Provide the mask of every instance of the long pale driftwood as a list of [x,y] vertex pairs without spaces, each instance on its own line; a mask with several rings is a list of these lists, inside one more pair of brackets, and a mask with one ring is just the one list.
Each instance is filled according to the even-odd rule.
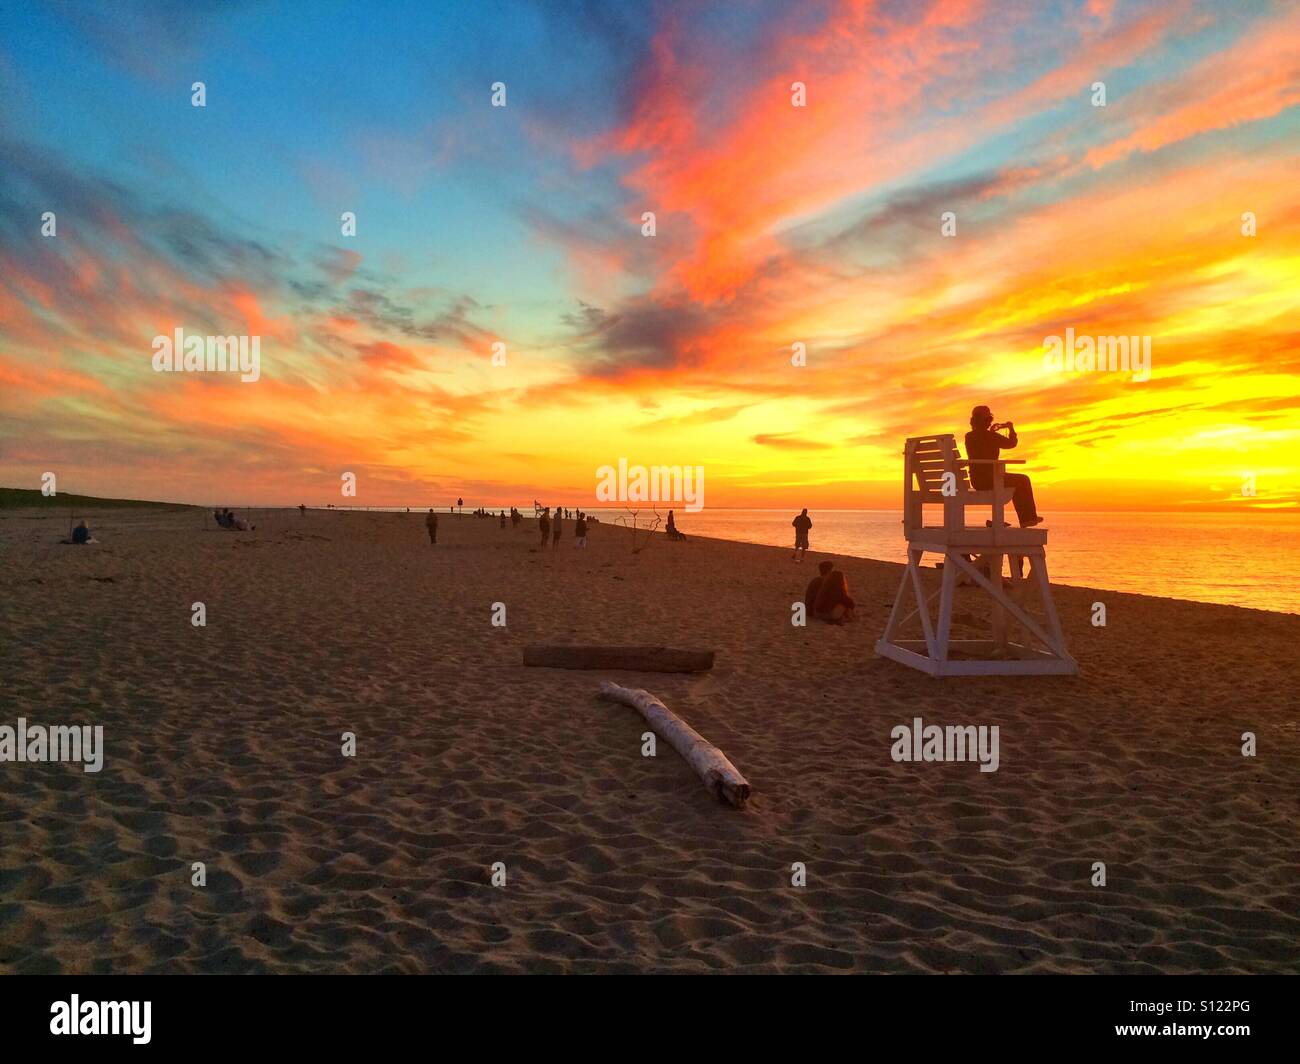
[[736,808],[744,808],[751,792],[750,785],[723,753],[703,738],[652,694],[642,689],[626,688],[607,680],[600,686],[601,697],[628,705],[638,710],[655,733],[671,745],[700,776],[706,788],[720,800]]
[[548,645],[529,645],[524,648],[523,665],[573,669],[621,669],[637,671],[670,672],[699,672],[711,669],[714,662],[714,652],[689,650],[650,646]]

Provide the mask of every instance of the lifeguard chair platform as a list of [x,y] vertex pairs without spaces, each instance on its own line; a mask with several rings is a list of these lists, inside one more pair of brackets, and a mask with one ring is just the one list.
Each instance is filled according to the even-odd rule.
[[[960,459],[953,434],[908,438],[904,453],[904,527],[908,559],[885,631],[876,644],[875,653],[937,676],[968,675],[1075,674],[1079,669],[1067,650],[1050,589],[1045,556],[1047,529],[1006,527],[1002,514],[1013,493],[1004,483],[1005,467],[1021,461]],[[990,636],[984,639],[951,639],[953,611],[959,576],[966,577],[985,592],[990,605]],[[938,589],[927,593],[921,564],[926,552],[942,556],[942,573]],[[993,466],[993,490],[977,491],[971,485],[967,469],[974,464]],[[1040,622],[1027,610],[1024,600],[1030,585],[1036,588],[1045,620]],[[919,617],[922,638],[898,638],[913,617]],[[942,524],[925,524],[925,505],[942,507]],[[967,507],[990,507],[992,518],[967,514]],[[1009,559],[1010,587],[1004,587],[1003,559]],[[1030,578],[1022,575],[1022,559],[1028,559]],[[930,610],[937,596],[937,616]]]

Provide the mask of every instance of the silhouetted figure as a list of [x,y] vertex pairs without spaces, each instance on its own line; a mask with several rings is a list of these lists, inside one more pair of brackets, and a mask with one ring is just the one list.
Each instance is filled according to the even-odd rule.
[[73,529],[71,542],[75,545],[84,545],[90,542],[90,531],[84,519],[77,527]]
[[795,532],[795,545],[792,559],[797,559],[801,550],[806,554],[809,547],[809,531],[813,525],[808,515],[808,511],[805,507],[801,512],[792,522]]
[[670,541],[686,541],[686,537],[676,528],[674,511],[670,510],[667,517],[666,532]]
[[438,517],[433,508],[430,508],[426,517],[426,525],[430,539],[431,545],[436,545],[438,524]]
[[579,509],[575,524],[575,549],[586,549],[587,525],[587,519],[585,513]]
[[855,603],[848,593],[847,579],[841,571],[833,568],[825,576],[819,589],[814,610],[815,616],[828,623],[843,624],[855,618]]
[[305,517],[307,509],[305,504],[300,504],[299,511],[300,509],[300,515]]
[[550,533],[550,527],[551,523],[549,513],[549,508],[543,507],[539,521],[539,525],[541,537],[541,547],[545,550]]
[[463,510],[463,498],[458,498],[456,502],[457,510],[459,511]]
[[516,529],[522,520],[522,516],[517,508],[512,507],[510,518],[512,527],[512,531]]
[[819,592],[826,577],[833,569],[833,563],[829,561],[822,561],[818,567],[819,575],[813,578],[807,586],[803,600],[808,614],[814,615]]
[[[974,408],[970,417],[971,431],[966,434],[965,441],[967,457],[973,460],[997,460],[1001,450],[1013,449],[1019,442],[1012,422],[994,424],[990,407],[981,405]],[[1013,490],[1013,503],[1021,527],[1031,527],[1042,523],[1043,518],[1037,513],[1030,478],[1024,474],[1004,473],[1004,484]],[[994,470],[990,465],[973,464],[968,467],[972,488],[982,491],[992,490],[994,483]],[[1003,436],[997,430],[1006,427],[1009,435]]]
[[552,549],[557,550],[560,541],[562,524],[561,518],[567,511],[560,507],[557,507],[554,517],[552,533]]

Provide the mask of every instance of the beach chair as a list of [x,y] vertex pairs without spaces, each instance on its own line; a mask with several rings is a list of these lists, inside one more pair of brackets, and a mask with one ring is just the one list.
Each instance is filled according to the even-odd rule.
[[[1078,665],[1068,653],[1050,589],[1045,556],[1046,528],[1010,528],[1004,521],[1004,511],[1014,492],[1004,484],[1005,466],[1024,463],[1013,459],[979,460],[961,459],[953,434],[907,438],[904,453],[903,527],[908,558],[885,630],[876,644],[875,653],[936,676],[969,675],[1075,674]],[[954,603],[959,575],[968,578],[990,598],[990,637],[978,639],[951,639]],[[921,563],[926,552],[943,556],[939,589],[927,592]],[[993,466],[993,489],[975,490],[967,472],[974,463]],[[1037,620],[1021,601],[1030,583],[1037,590],[1045,620]],[[922,639],[900,637],[904,626],[919,616]],[[925,523],[926,505],[942,507],[942,523]],[[1009,588],[1003,586],[1003,557],[1011,559]],[[1019,557],[1029,560],[1029,579],[1022,578]],[[989,507],[991,520],[967,509]],[[1022,641],[1013,641],[1016,628],[1023,631]],[[937,615],[931,615],[931,607],[937,597]]]

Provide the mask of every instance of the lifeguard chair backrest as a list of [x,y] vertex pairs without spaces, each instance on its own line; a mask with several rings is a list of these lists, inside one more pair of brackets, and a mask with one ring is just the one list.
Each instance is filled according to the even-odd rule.
[[921,528],[922,522],[922,504],[926,502],[943,504],[949,501],[942,493],[944,472],[955,474],[958,490],[969,490],[964,467],[957,465],[959,455],[953,434],[940,434],[931,436],[908,438],[905,445],[904,498],[904,524],[907,529]]

